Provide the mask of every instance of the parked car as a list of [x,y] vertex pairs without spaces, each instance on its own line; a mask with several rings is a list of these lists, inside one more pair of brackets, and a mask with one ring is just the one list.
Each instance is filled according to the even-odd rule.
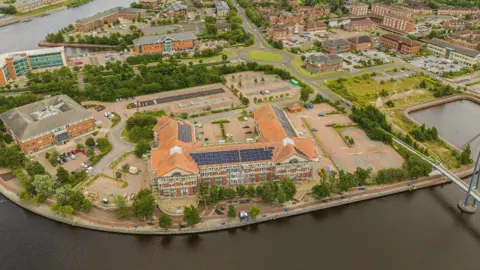
[[93,167],[88,167],[88,169],[86,171],[87,174],[91,172],[93,169]]
[[327,127],[332,127],[334,125],[330,123],[325,125]]
[[74,160],[76,159],[76,156],[72,154],[70,157],[73,161]]
[[323,113],[321,113],[317,116],[324,117],[326,115]]
[[245,129],[249,128],[248,124],[247,126],[243,126],[244,130]]
[[245,132],[245,134],[252,134],[254,132],[250,131],[246,131],[248,132]]
[[311,131],[313,132],[317,132],[319,130],[316,128],[312,128]]

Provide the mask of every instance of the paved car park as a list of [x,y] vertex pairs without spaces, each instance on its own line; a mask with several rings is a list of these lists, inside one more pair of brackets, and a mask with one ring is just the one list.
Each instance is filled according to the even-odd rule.
[[410,63],[415,66],[436,74],[440,74],[444,72],[457,71],[463,69],[464,67],[454,61],[436,56],[423,56],[425,57],[420,57],[413,59]]

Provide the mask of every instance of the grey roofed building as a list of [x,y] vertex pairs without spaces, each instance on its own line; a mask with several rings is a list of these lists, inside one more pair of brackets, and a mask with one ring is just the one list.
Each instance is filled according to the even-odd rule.
[[225,1],[217,1],[215,4],[216,9],[218,10],[229,11],[230,9],[228,5]]
[[343,39],[338,39],[334,40],[328,40],[323,42],[323,44],[332,46],[343,45],[349,45],[349,42],[347,40]]
[[371,42],[371,38],[369,36],[363,35],[364,36],[359,36],[351,38],[348,40],[356,44],[366,43],[370,43]]
[[121,11],[122,7],[115,7],[99,13],[98,13],[90,17],[84,18],[77,20],[79,22],[86,22],[95,21],[111,15],[117,13],[120,9]]
[[191,40],[195,40],[198,38],[197,37],[194,33],[190,32],[182,32],[180,33],[176,33],[164,35],[152,36],[146,36],[133,40],[134,45],[141,46],[141,45],[156,44],[161,43],[167,39],[171,39],[174,41]]
[[428,40],[427,43],[444,48],[447,48],[454,49],[452,50],[461,54],[466,55],[470,57],[480,57],[480,52],[475,50],[470,49],[454,44],[438,39],[431,39],[433,40]]
[[320,64],[330,62],[339,61],[343,61],[342,58],[335,54],[323,55],[314,54],[309,56],[305,59],[305,62],[308,62],[314,64]]
[[71,98],[65,95],[58,95],[33,103],[12,109],[0,115],[0,118],[18,139],[22,140],[30,138],[38,135],[70,124],[77,121],[94,117]]
[[165,10],[168,12],[177,12],[182,10],[186,10],[187,8],[187,6],[186,5],[174,3],[175,4],[173,4]]

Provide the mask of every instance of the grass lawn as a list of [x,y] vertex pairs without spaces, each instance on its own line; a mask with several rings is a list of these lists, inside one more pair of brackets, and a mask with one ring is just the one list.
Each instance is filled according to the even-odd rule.
[[[394,108],[381,110],[386,114],[389,123],[393,124],[394,130],[400,129],[405,132],[409,133],[417,125],[407,117],[402,112],[406,107],[427,102],[436,99],[430,91],[425,91],[421,93],[416,93],[409,96],[393,100],[395,104]],[[434,141],[417,142],[421,145],[429,150],[431,156],[435,157],[449,168],[452,169],[459,167],[460,165],[456,159],[451,155],[453,148],[442,140]]]
[[367,105],[372,103],[378,98],[380,91],[385,90],[390,94],[399,93],[417,88],[417,87],[424,78],[424,77],[420,75],[401,79],[393,82],[391,81],[387,81],[382,84],[371,78],[367,78],[361,77],[370,73],[363,74],[348,78],[344,82],[340,83],[336,80],[330,81],[326,83],[326,86],[333,91],[347,99],[362,105]]
[[255,51],[251,51],[247,53],[247,56],[255,60],[269,62],[278,62],[282,60],[283,59],[282,55],[273,52]]
[[60,3],[46,6],[30,11],[22,13],[17,13],[14,15],[23,17],[26,16],[32,16],[48,12],[49,11],[50,11],[61,8],[66,6],[66,1]]
[[222,61],[222,55],[227,55],[228,59],[227,59],[228,61],[231,57],[236,56],[236,52],[232,51],[224,51],[217,55],[216,55],[212,57],[206,57],[190,58],[182,59],[181,58],[182,62],[186,63],[193,62],[194,64],[198,63],[199,60],[202,60],[203,63],[207,63],[216,62]]

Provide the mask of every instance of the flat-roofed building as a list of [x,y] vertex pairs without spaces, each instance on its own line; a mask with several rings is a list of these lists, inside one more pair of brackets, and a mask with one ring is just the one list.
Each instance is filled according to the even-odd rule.
[[444,39],[448,42],[459,45],[463,47],[468,48],[474,50],[480,51],[480,30],[473,30],[469,31],[464,31],[446,34]]
[[438,11],[438,15],[446,15],[459,16],[476,14],[480,12],[480,10],[477,8],[470,8],[472,9],[466,8],[455,8],[451,7],[453,8],[439,8]]
[[368,5],[364,3],[354,3],[356,4],[348,5],[346,7],[350,12],[351,15],[356,16],[363,16],[367,15],[368,11]]
[[383,21],[381,25],[382,27],[387,29],[388,30],[394,30],[394,32],[405,33],[410,33],[414,32],[415,28],[415,26],[414,22],[407,17],[402,16],[394,14],[387,14],[386,16],[385,14]]
[[49,68],[58,68],[67,65],[66,57],[64,47],[53,47],[55,48],[40,49],[27,51],[15,52],[0,54],[0,85],[4,86],[8,84],[10,80],[16,80],[20,76],[26,75],[28,72],[38,70]]
[[308,21],[307,23],[306,21],[304,28],[304,32],[313,33],[326,32],[327,26],[324,22],[320,21]]
[[190,32],[183,32],[177,33],[155,36],[146,36],[133,40],[136,54],[161,53],[169,54],[198,48],[198,42],[197,37],[194,33]]
[[468,66],[479,65],[480,63],[480,52],[475,50],[470,49],[454,44],[438,39],[433,39],[426,42],[428,43],[427,47],[427,51],[433,54],[441,56],[447,59],[450,59],[464,65]]
[[343,62],[342,58],[335,54],[324,55],[312,54],[307,57],[304,62],[305,66],[308,71],[312,73],[316,73],[341,70]]
[[152,189],[159,198],[175,198],[191,196],[197,194],[198,187],[202,182],[213,186],[228,187],[234,187],[241,185],[257,184],[269,181],[288,179],[300,182],[312,179],[313,173],[313,163],[318,160],[314,147],[312,139],[299,137],[293,125],[285,112],[274,106],[269,104],[257,109],[254,113],[256,132],[259,138],[257,142],[232,144],[206,145],[200,141],[196,141],[195,130],[192,124],[185,121],[179,121],[167,116],[161,117],[154,129],[154,141],[152,150],[149,157],[149,165]]
[[6,129],[23,152],[31,154],[57,144],[64,144],[73,138],[87,133],[94,130],[95,125],[93,116],[82,106],[66,95],[60,95],[12,109],[0,115],[0,117]]
[[381,36],[380,42],[383,46],[396,51],[402,52],[408,54],[416,54],[420,49],[420,43],[414,40],[410,39],[406,37],[393,34],[385,34]]

